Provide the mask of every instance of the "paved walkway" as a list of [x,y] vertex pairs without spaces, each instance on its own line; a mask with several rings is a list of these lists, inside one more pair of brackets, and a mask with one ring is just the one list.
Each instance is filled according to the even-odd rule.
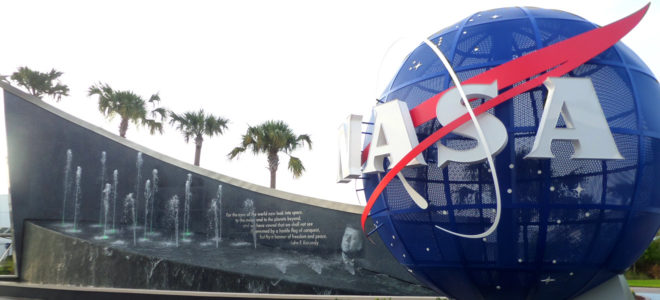
[[646,299],[651,300],[660,300],[660,288],[652,288],[636,287],[632,287],[632,288],[635,292],[636,295],[645,297]]

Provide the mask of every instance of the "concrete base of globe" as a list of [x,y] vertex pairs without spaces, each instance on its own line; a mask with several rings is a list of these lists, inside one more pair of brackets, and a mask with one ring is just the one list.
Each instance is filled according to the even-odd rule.
[[634,300],[631,290],[626,280],[623,275],[619,275],[611,279],[581,295],[574,299],[576,300]]

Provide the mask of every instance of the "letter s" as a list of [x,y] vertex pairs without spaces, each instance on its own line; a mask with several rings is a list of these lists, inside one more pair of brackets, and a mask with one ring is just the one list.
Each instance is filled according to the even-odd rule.
[[[438,148],[438,166],[442,168],[446,166],[450,161],[468,163],[479,162],[485,160],[487,156],[485,152],[479,145],[478,136],[476,128],[472,120],[455,129],[452,133],[465,137],[477,140],[477,146],[473,148],[465,150],[458,150],[450,148],[444,145],[439,141],[436,144]],[[478,121],[486,139],[486,142],[493,156],[502,151],[506,145],[508,137],[506,128],[500,120],[491,114],[485,112],[477,116]],[[453,121],[468,112],[462,101],[461,97],[457,89],[452,89],[443,95],[439,100],[436,109],[437,118],[443,126]],[[498,95],[497,84],[497,80],[489,85],[485,84],[474,84],[462,85],[468,99],[473,98],[479,98],[490,99]]]

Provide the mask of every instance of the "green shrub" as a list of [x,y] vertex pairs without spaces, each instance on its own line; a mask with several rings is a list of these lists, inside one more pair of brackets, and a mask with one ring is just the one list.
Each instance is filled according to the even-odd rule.
[[635,277],[641,279],[645,279],[643,277],[651,278],[656,279],[660,279],[660,239],[652,242],[639,259],[634,263],[632,268],[632,272],[628,278]]

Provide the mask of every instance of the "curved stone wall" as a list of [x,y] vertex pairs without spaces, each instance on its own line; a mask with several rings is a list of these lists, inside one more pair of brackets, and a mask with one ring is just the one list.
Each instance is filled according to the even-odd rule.
[[[378,239],[374,244],[365,240],[363,234],[358,230],[361,207],[322,200],[265,188],[209,171],[166,156],[117,136],[65,113],[4,83],[0,83],[4,90],[12,211],[19,276],[25,272],[26,259],[23,254],[34,249],[24,249],[24,230],[27,220],[44,221],[59,225],[62,232],[74,238],[85,236],[92,241],[97,240],[110,243],[121,234],[134,235],[134,239],[123,238],[122,243],[133,244],[137,247],[148,244],[165,247],[173,244],[196,243],[203,247],[219,247],[244,246],[259,249],[275,249],[294,253],[339,256],[344,264],[345,276],[355,276],[356,272],[365,271],[386,274],[405,282],[418,283],[391,256]],[[429,290],[419,287],[419,294],[427,294]],[[116,169],[118,174],[116,185],[113,174]],[[106,184],[110,185],[104,196],[104,189]],[[223,191],[218,198],[219,185]],[[379,239],[375,233],[372,238]]]

